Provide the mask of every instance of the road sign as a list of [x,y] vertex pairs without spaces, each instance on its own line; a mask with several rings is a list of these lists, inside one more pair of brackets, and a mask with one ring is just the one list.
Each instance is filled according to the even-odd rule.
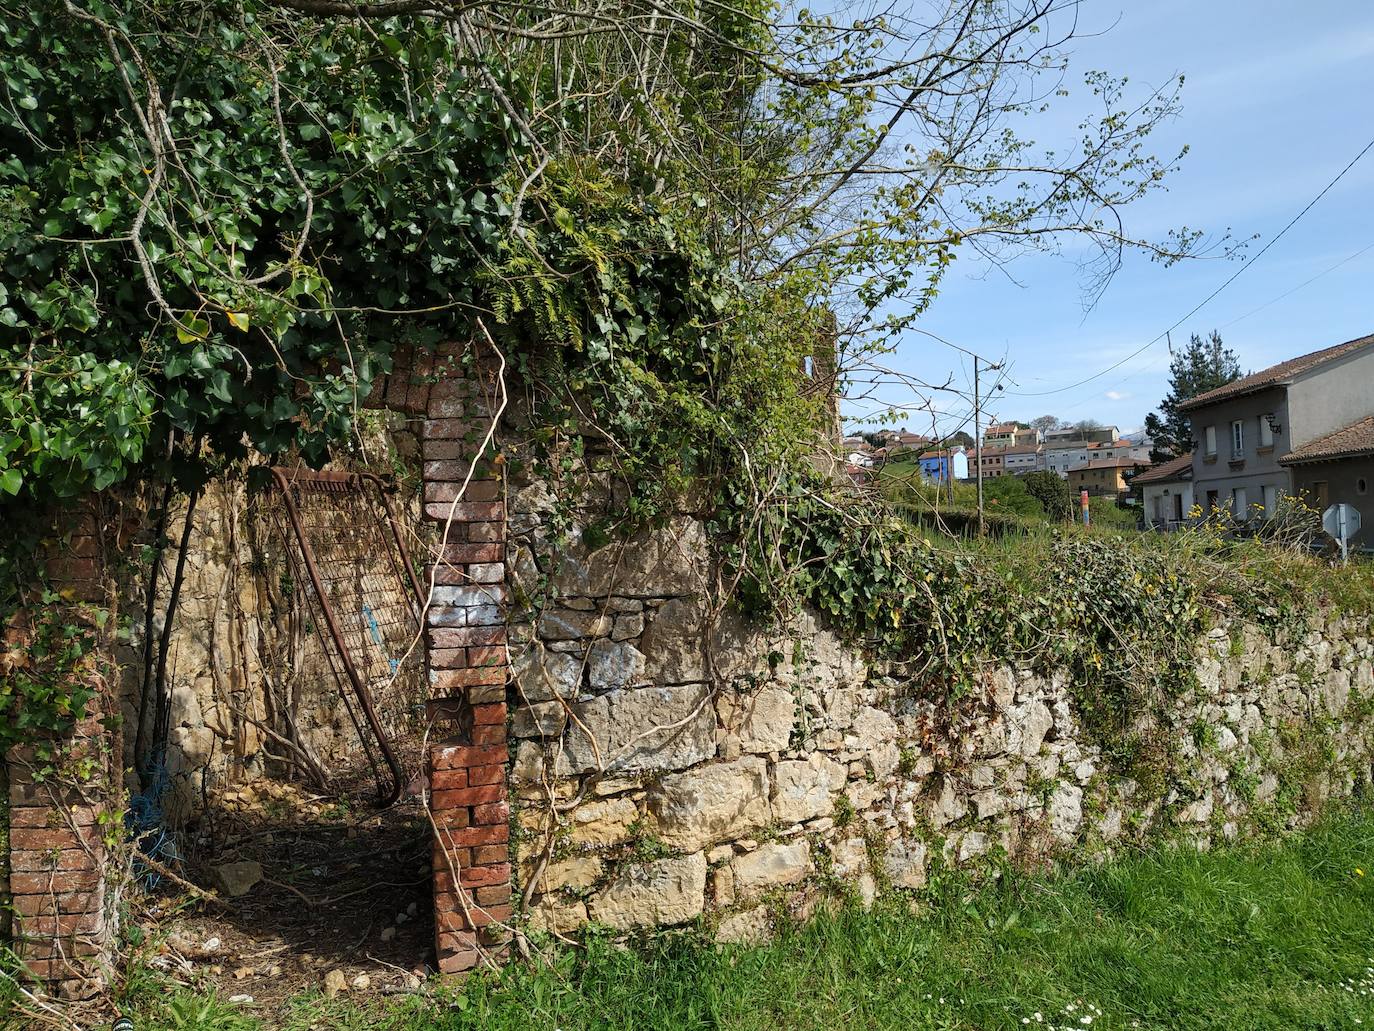
[[1348,543],[1361,529],[1361,518],[1359,510],[1348,504],[1340,503],[1331,506],[1323,513],[1322,522],[1324,530],[1340,544],[1343,559],[1348,557]]

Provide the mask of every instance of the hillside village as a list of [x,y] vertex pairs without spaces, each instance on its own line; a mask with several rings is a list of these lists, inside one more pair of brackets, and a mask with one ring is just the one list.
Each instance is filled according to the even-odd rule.
[[1180,406],[1191,426],[1193,449],[1155,461],[1157,443],[1143,432],[1123,437],[1117,428],[1088,420],[1076,425],[1040,429],[1023,422],[994,422],[982,430],[977,447],[970,438],[936,441],[901,428],[845,437],[846,473],[862,484],[887,467],[915,464],[921,481],[933,485],[993,480],[1048,472],[1065,481],[1072,495],[1110,498],[1135,515],[1140,529],[1170,531],[1220,517],[1237,524],[1262,524],[1281,516],[1286,499],[1294,499],[1318,513],[1344,503],[1368,518],[1349,541],[1360,550],[1374,549],[1374,334],[1294,357],[1187,399]]

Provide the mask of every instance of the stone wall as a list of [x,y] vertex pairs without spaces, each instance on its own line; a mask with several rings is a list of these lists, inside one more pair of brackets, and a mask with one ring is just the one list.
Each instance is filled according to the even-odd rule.
[[981,690],[955,704],[936,704],[867,661],[806,613],[775,631],[753,628],[707,602],[713,577],[704,525],[687,514],[630,542],[588,549],[581,530],[605,512],[576,510],[568,540],[555,537],[555,499],[544,483],[511,483],[509,561],[517,607],[511,615],[511,787],[517,884],[532,927],[564,934],[592,922],[619,930],[702,921],[723,941],[761,938],[781,911],[804,917],[827,899],[843,896],[868,904],[882,890],[922,888],[934,867],[1099,857],[1119,843],[1175,833],[1204,844],[1264,827],[1292,826],[1369,781],[1374,740],[1370,621],[1317,617],[1311,630],[1271,634],[1223,619],[1196,647],[1199,689],[1181,697],[1158,745],[1175,756],[1164,787],[1138,784],[1115,772],[1080,724],[1067,676],[989,665]]
[[[216,795],[265,777],[299,776],[303,755],[324,771],[343,770],[363,760],[364,751],[339,695],[323,631],[304,597],[304,584],[287,558],[286,523],[277,517],[275,492],[249,488],[248,470],[238,468],[210,482],[195,505],[183,581],[170,633],[166,676],[170,713],[164,783],[153,788],[163,817],[170,826],[179,827]],[[127,507],[137,525],[120,576],[121,608],[129,620],[129,634],[118,651],[125,754],[132,767],[141,710],[145,735],[151,733],[152,705],[143,710],[146,587],[156,531],[155,514],[148,510],[159,490],[142,499],[130,498]],[[378,414],[364,432],[364,452],[352,461],[373,468],[418,466],[418,424]],[[186,497],[178,495],[169,514],[152,627],[154,654],[161,633],[187,507]],[[408,530],[419,525],[418,485],[393,500]],[[384,716],[413,707],[417,699],[378,700]],[[358,555],[357,584],[382,560],[377,555]],[[134,795],[142,790],[136,771],[129,770],[127,786]],[[368,584],[374,591],[382,580],[372,576]]]

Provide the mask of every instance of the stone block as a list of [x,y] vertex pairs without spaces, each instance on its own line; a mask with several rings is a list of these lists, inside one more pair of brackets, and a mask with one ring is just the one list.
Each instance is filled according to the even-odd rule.
[[704,761],[715,754],[715,714],[707,689],[702,684],[676,687],[649,687],[616,691],[573,705],[574,716],[565,734],[564,750],[559,760],[560,774],[598,770],[622,774],[683,769]]
[[644,926],[681,924],[691,920],[703,911],[707,865],[704,854],[698,852],[682,858],[668,858],[645,863],[626,864],[601,893],[592,900],[589,910],[591,917],[599,923],[621,930]]
[[648,795],[647,802],[659,838],[674,849],[696,851],[716,843],[740,836],[767,825],[772,817],[766,764],[761,758],[747,757],[736,761],[702,767],[664,778]]
[[751,852],[735,857],[731,864],[735,891],[739,893],[762,890],[777,886],[795,884],[805,879],[809,871],[810,850],[808,842],[803,838],[787,843],[775,842],[768,843]]
[[723,692],[717,700],[718,714],[726,735],[735,740],[742,752],[755,753],[780,752],[786,750],[790,742],[795,720],[796,702],[790,690],[780,687],[765,687],[755,692],[745,693]]
[[822,755],[814,754],[804,760],[780,762],[775,765],[772,789],[772,801],[775,819],[784,824],[797,823],[817,817],[830,815],[833,809],[835,795],[844,785],[847,773],[844,767]]

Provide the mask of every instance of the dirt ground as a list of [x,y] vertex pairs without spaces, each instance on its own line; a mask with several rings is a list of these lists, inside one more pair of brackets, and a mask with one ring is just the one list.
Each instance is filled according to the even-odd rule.
[[[264,781],[221,793],[182,837],[186,878],[224,897],[224,904],[198,900],[195,893],[166,879],[143,900],[135,919],[146,935],[149,963],[176,980],[202,987],[216,986],[223,997],[251,996],[250,1010],[268,1010],[289,997],[311,989],[354,996],[390,994],[415,988],[434,963],[429,824],[419,803],[413,798],[381,811],[366,793],[344,799],[316,796],[292,784]],[[223,866],[260,863],[262,877],[236,897],[228,893]],[[254,866],[230,868],[249,872],[239,880],[253,880]]]

